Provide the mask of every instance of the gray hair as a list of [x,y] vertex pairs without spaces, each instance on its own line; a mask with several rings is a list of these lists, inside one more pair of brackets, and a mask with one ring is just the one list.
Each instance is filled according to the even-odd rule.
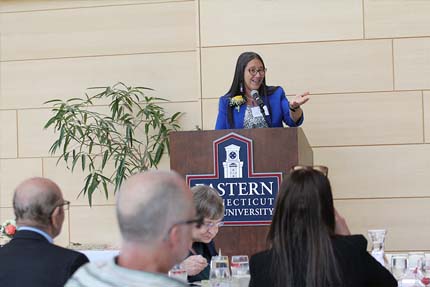
[[191,206],[190,198],[187,200],[185,196],[186,187],[184,182],[176,173],[170,172],[147,172],[142,174],[138,174],[129,178],[123,187],[119,192],[117,199],[117,216],[120,230],[124,240],[134,242],[151,242],[166,235],[170,227],[178,221],[183,220],[189,220],[185,216],[189,213]]
[[205,185],[199,185],[191,188],[193,195],[193,199],[194,205],[196,209],[196,213],[198,217],[202,217],[214,220],[217,220],[223,218],[224,212],[224,208],[223,201],[219,194],[217,190],[209,186]]
[[50,216],[56,205],[60,199],[59,187],[55,183],[48,179],[44,178],[32,178],[25,181],[16,188],[13,197],[13,205],[15,216],[17,221],[30,221],[37,225],[45,226],[45,227],[50,225]]

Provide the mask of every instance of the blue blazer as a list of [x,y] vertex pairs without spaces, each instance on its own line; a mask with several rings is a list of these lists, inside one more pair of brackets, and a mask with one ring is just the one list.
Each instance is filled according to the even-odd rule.
[[[304,117],[302,116],[296,124],[290,116],[288,100],[282,87],[278,87],[272,94],[266,97],[263,97],[266,106],[270,107],[270,116],[265,118],[271,122],[270,127],[283,127],[283,122],[291,127],[296,127],[301,125]],[[220,98],[219,103],[219,109],[215,128],[216,130],[223,129],[243,129],[244,125],[244,119],[246,108],[246,104],[241,105],[238,112],[237,108],[229,106],[230,98],[228,93]],[[233,126],[231,126],[228,120],[228,109],[233,109]]]

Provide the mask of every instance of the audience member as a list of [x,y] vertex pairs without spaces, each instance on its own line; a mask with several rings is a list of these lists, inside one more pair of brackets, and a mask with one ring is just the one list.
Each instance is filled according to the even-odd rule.
[[281,185],[276,201],[274,214],[268,237],[271,248],[252,256],[250,262],[251,279],[250,286],[255,287],[259,286],[320,287],[335,286],[354,287],[363,286],[393,287],[397,286],[397,282],[388,270],[374,259],[366,250],[368,241],[361,235],[340,235],[335,233],[349,234],[347,226],[336,227],[337,222],[343,224],[343,220],[339,215],[337,221],[336,218],[331,189],[328,178],[321,172],[311,167],[305,167],[292,172]]
[[10,242],[0,249],[0,286],[15,287],[31,286],[36,287],[48,287],[63,286],[69,277],[82,265],[89,261],[84,254],[54,245],[52,240],[60,234],[65,216],[65,209],[70,203],[64,200],[60,188],[51,180],[44,178],[31,178],[23,182],[16,188],[13,199],[13,204],[18,230],[14,237]]
[[216,190],[208,186],[200,185],[192,188],[194,205],[196,209],[197,217],[202,218],[204,223],[199,228],[195,226],[192,230],[192,237],[193,243],[188,258],[183,261],[182,265],[188,273],[188,281],[192,282],[204,280],[208,280],[210,268],[209,264],[212,257],[218,255],[213,240],[218,233],[219,227],[223,225],[222,221],[224,213],[224,208],[222,199]]
[[196,218],[190,191],[181,177],[173,172],[152,171],[134,175],[127,179],[118,192],[116,209],[119,227],[122,238],[122,243],[119,255],[108,262],[100,262],[88,264],[79,269],[67,283],[65,287],[86,286],[90,287],[119,286],[123,287],[134,286],[144,287],[186,286],[186,284],[171,278],[167,277],[166,273],[171,269],[173,265],[182,261],[187,255],[191,240],[191,227],[202,222]]

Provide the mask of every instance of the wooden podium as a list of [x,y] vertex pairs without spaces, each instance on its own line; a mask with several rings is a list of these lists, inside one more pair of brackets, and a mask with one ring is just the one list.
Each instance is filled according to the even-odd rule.
[[[253,166],[255,172],[282,172],[283,176],[288,173],[291,167],[295,165],[313,165],[313,154],[308,142],[301,128],[261,128],[259,129],[221,130],[172,132],[170,136],[170,167],[183,176],[197,174],[212,174],[214,170],[214,157],[213,142],[220,138],[233,132],[244,137],[251,139],[253,144]],[[216,248],[221,248],[223,255],[235,255],[244,254],[249,256],[259,251],[266,249],[266,239],[269,226],[223,226],[215,238]]]

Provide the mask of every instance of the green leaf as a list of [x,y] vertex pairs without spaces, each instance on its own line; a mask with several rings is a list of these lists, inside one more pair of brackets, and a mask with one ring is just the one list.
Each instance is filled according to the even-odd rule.
[[104,153],[102,162],[101,169],[104,169],[109,155],[109,150],[105,150]]
[[86,163],[86,157],[83,153],[81,156],[82,171],[85,171]]

